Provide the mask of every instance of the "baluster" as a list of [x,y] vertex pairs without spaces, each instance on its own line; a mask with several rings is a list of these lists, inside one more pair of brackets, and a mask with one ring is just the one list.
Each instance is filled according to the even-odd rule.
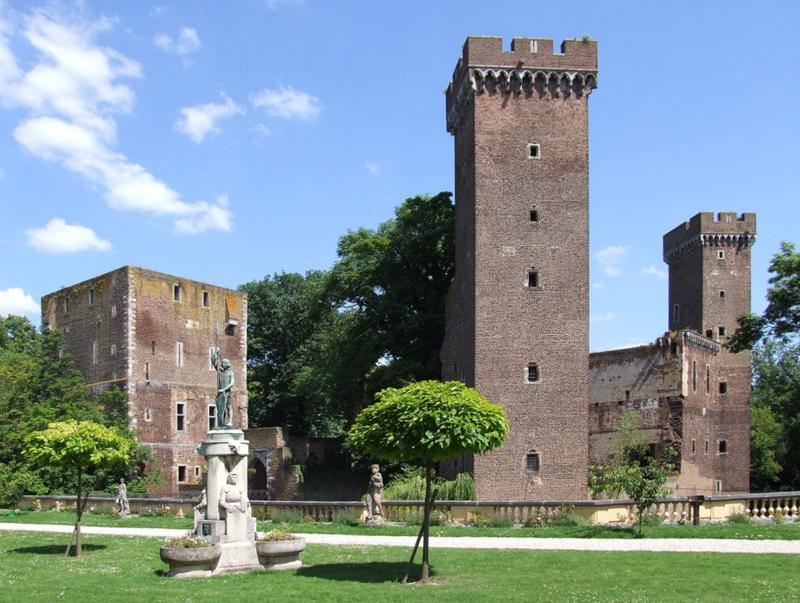
[[797,514],[798,510],[797,505],[797,498],[793,496],[791,499],[790,513],[793,519],[794,518],[795,518]]
[[771,518],[775,515],[774,499],[770,498],[768,503],[769,505],[767,512],[767,516]]

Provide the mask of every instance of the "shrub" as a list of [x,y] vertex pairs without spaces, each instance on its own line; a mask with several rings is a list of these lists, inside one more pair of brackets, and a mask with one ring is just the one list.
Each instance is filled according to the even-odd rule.
[[285,524],[300,523],[304,521],[304,515],[300,511],[294,510],[277,510],[270,513],[271,520],[275,523],[283,523]]
[[360,514],[353,510],[348,510],[346,511],[342,511],[335,514],[332,519],[332,523],[339,525],[354,526],[362,525]]
[[171,538],[165,542],[165,546],[172,548],[185,549],[206,548],[214,546],[199,536],[189,534],[184,536]]
[[8,464],[0,463],[0,507],[9,508],[14,508],[17,504],[20,498],[26,491],[32,493],[44,493],[46,489],[37,475],[27,469],[13,466]]
[[[404,467],[402,473],[392,478],[384,490],[383,495],[383,500],[423,500],[425,496],[425,481],[422,469],[411,467]],[[468,473],[459,473],[454,480],[446,480],[442,478],[435,478],[432,483],[432,488],[437,491],[437,500],[475,500],[474,478]]]
[[745,513],[735,513],[728,516],[727,523],[739,525],[751,523],[751,518]]
[[283,525],[261,534],[259,537],[259,541],[283,541],[296,539],[298,537],[291,533],[289,526]]
[[140,511],[139,515],[146,517],[162,517],[169,515],[168,510],[160,507],[146,507]]
[[[449,517],[447,512],[435,508],[431,510],[430,521],[430,526],[438,526],[447,525],[449,522]],[[406,525],[415,526],[422,525],[423,519],[423,514],[422,511],[409,515],[405,521]]]

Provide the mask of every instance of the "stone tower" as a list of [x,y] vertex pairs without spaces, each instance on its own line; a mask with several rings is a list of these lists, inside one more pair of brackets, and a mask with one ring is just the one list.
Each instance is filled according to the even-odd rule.
[[[752,213],[723,212],[716,215],[706,212],[696,215],[664,236],[663,247],[665,261],[669,266],[669,330],[688,328],[722,344],[736,330],[738,317],[751,311],[751,249],[756,233],[756,216]],[[685,417],[684,441],[695,440],[703,443],[700,453],[708,456],[708,469],[715,477],[715,490],[726,492],[749,491],[750,423],[748,406],[751,372],[751,356],[749,352],[731,353],[723,345],[714,366],[697,366],[688,368],[689,378],[706,397],[708,403],[697,410],[697,417]]]
[[461,459],[451,470],[473,470],[478,499],[504,500],[585,498],[587,477],[588,409],[588,270],[588,97],[597,84],[597,42],[568,39],[554,54],[552,39],[514,38],[509,51],[504,51],[500,37],[468,37],[446,93],[448,131],[455,136],[456,273],[447,302],[446,333],[442,351],[443,378],[463,381],[506,409],[512,428],[504,447],[481,457]]

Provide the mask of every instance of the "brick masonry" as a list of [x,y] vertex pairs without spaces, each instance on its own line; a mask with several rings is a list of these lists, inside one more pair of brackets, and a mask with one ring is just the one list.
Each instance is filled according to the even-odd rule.
[[[95,391],[117,384],[127,392],[131,428],[136,429],[138,442],[151,446],[156,460],[154,465],[163,475],[166,484],[157,493],[171,495],[198,488],[202,482],[203,458],[195,454],[195,448],[205,438],[209,425],[209,406],[214,404],[216,392],[216,373],[210,365],[210,348],[214,346],[217,324],[220,328],[221,354],[231,360],[236,382],[233,392],[234,426],[247,428],[246,357],[247,297],[237,291],[131,266],[127,266],[42,297],[43,322],[47,327],[63,329],[65,335],[65,345],[73,355],[79,368]],[[178,404],[184,405],[183,429],[178,429]],[[182,344],[182,363],[179,367],[178,343]],[[179,482],[179,466],[183,467],[184,479]],[[179,299],[175,299],[175,285],[180,287]]]
[[[579,498],[586,495],[588,435],[588,95],[596,81],[597,47],[595,42],[569,41],[554,55],[550,39],[514,38],[511,52],[503,52],[501,38],[469,37],[447,92],[448,127],[455,137],[456,275],[448,298],[446,334],[442,352],[443,378],[461,379],[507,409],[512,431],[504,447],[474,459],[462,459],[453,469],[474,468],[478,498],[507,499]],[[535,451],[540,460],[539,471],[528,471],[527,456]],[[538,365],[539,382],[526,382],[529,363]],[[529,272],[538,272],[538,282],[529,288]],[[531,157],[531,145],[539,145],[536,158]]]

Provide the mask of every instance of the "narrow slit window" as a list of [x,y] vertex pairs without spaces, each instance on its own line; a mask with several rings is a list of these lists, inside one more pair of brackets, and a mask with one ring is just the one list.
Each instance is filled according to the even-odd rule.
[[216,426],[216,406],[212,404],[213,405],[208,405],[208,411],[207,415],[208,421],[208,429],[211,430]]
[[117,314],[117,308],[115,304],[111,306],[111,316],[112,318],[116,318]]
[[201,470],[199,466],[195,466],[194,469],[194,474],[195,478],[199,478],[201,473]]
[[719,297],[722,299],[724,299],[726,295],[725,291],[724,290],[720,290],[719,293]]
[[717,480],[716,483],[716,491],[717,493],[721,493],[722,491],[722,482],[721,480]]
[[176,367],[183,367],[184,363],[184,348],[182,342],[176,342]]
[[711,392],[711,372],[710,365],[706,364],[706,394],[710,394]]
[[532,143],[528,145],[528,157],[531,159],[541,159],[541,151],[539,143]]
[[185,431],[186,418],[185,415],[185,403],[176,403],[176,431]]
[[156,343],[155,341],[151,341],[151,354],[154,355],[155,355],[156,351]]
[[64,313],[68,313],[70,310],[70,299],[69,297],[65,297],[63,301],[63,309]]
[[527,277],[527,287],[531,288],[535,288],[539,286],[539,275],[538,271],[534,270],[529,270]]
[[707,455],[709,450],[709,444],[708,440],[705,440],[704,445],[704,454]]
[[692,360],[692,390],[696,392],[697,386],[697,372],[696,361]]
[[696,452],[696,443],[695,439],[692,439],[691,442],[691,453],[693,456]]
[[676,325],[680,320],[680,304],[677,303],[673,305],[673,321]]
[[539,369],[538,364],[534,363],[530,363],[527,367],[526,375],[526,379],[528,383],[535,383],[539,381],[540,377]]
[[180,302],[182,299],[182,288],[180,284],[174,284],[173,287],[173,300],[176,302]]
[[538,223],[539,221],[539,213],[537,209],[531,209],[529,214],[529,218],[530,222],[534,223]]
[[93,305],[94,304],[95,296],[95,292],[93,288],[90,288],[88,292],[88,301],[89,305]]
[[152,411],[150,408],[146,408],[144,412],[144,421],[149,422],[153,421],[152,420]]
[[720,455],[724,455],[727,454],[727,440],[722,439],[724,440],[719,440],[718,445],[718,451]]
[[725,254],[724,250],[718,250],[717,252],[717,256],[719,260],[724,260],[725,258]]
[[116,356],[117,350],[116,346],[115,344],[111,344],[110,349],[110,355],[112,356]]
[[95,340],[92,344],[91,351],[92,365],[96,365],[98,360],[98,344]]
[[202,295],[202,299],[203,307],[209,307],[209,299],[210,301],[209,292],[207,291],[203,291]]

